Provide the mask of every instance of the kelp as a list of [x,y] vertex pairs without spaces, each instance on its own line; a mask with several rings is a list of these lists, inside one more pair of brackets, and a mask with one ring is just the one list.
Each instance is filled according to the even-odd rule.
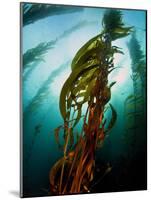
[[55,46],[55,44],[57,40],[52,40],[49,42],[43,42],[39,44],[35,47],[27,50],[23,55],[23,79],[24,83],[27,81],[30,75],[34,70],[41,62],[45,62],[44,57],[45,55],[49,50],[54,48]]
[[[87,26],[92,26],[96,24],[96,21],[90,21],[84,20],[79,22],[70,28],[66,30],[59,36],[55,39],[48,42],[43,42],[39,44],[35,47],[27,50],[23,55],[23,73],[24,71],[23,77],[23,81],[25,82],[33,71],[40,63],[45,61],[44,57],[47,52],[52,49],[55,48],[56,44],[61,40],[67,37],[74,32],[78,30]],[[25,69],[27,69],[26,73],[25,70]]]
[[131,62],[132,72],[135,72],[140,73],[144,70],[146,62],[145,60],[145,56],[142,50],[141,51],[141,46],[139,42],[136,37],[136,31],[134,31],[129,42],[127,44],[129,51],[130,56],[131,58]]
[[[108,104],[111,98],[111,88],[117,82],[112,82],[109,86],[108,81],[108,75],[115,69],[114,64],[114,53],[123,53],[120,48],[116,46],[112,46],[112,41],[126,36],[130,34],[132,27],[126,27],[122,21],[122,15],[121,11],[111,9],[111,10],[105,12],[102,22],[103,28],[102,32],[90,40],[83,46],[78,51],[72,61],[71,68],[71,73],[64,84],[60,94],[60,103],[59,101],[60,112],[65,124],[60,126],[56,129],[55,133],[58,145],[60,146],[59,138],[61,131],[59,130],[63,129],[64,133],[63,157],[58,160],[51,169],[49,174],[50,184],[50,191],[54,194],[66,194],[90,192],[91,184],[94,178],[95,160],[95,152],[97,148],[101,147],[106,136],[116,123],[117,118],[117,114],[112,104]],[[82,122],[81,132],[77,134],[77,141],[70,147],[69,143],[70,139],[70,135],[74,136],[76,131],[76,127],[80,122]],[[107,118],[105,118],[105,111],[110,108],[111,110],[111,118],[109,123]],[[86,111],[84,111],[84,115],[82,118],[83,110],[83,105],[87,105]],[[107,171],[111,171],[111,166]]]
[[36,61],[29,65],[27,72],[25,69],[23,72],[23,84],[25,87],[26,82],[29,78],[34,70],[35,69],[38,67],[41,62],[40,60]]
[[84,10],[82,7],[77,8],[57,5],[53,5],[39,4],[34,3],[32,4],[27,3],[23,3],[23,26],[30,25],[28,24],[34,23],[39,20],[44,19],[44,18],[56,15],[61,15],[68,14],[72,13],[81,12]]
[[136,30],[135,30],[132,35],[130,40],[127,44],[131,60],[131,69],[132,73],[131,77],[133,86],[133,93],[126,98],[124,104],[125,127],[125,140],[130,146],[130,150],[133,151],[133,155],[136,151],[140,151],[142,143],[141,141],[146,137],[145,134],[142,134],[142,131],[144,131],[145,124],[146,114],[146,59],[141,47],[140,43],[137,38],[137,34]]
[[[137,31],[134,31],[129,42],[127,44],[129,51],[129,52],[131,59],[131,64],[132,74],[131,76],[133,83],[134,94],[131,95],[126,98],[125,102],[125,106],[129,108],[131,104],[134,108],[136,113],[137,111],[137,107],[141,105],[142,103],[142,108],[145,107],[146,91],[146,61],[145,56],[142,50],[141,51],[141,46],[136,36]],[[128,112],[129,112],[128,108],[127,111]],[[142,113],[144,112],[142,109]]]
[[35,47],[28,50],[23,54],[23,70],[30,67],[30,65],[38,61],[44,61],[44,57],[43,59],[44,53],[45,55],[48,51],[50,49],[54,48],[54,46],[56,42],[56,40],[53,40],[49,42],[43,42],[39,44]]
[[49,89],[50,85],[55,78],[56,77],[67,67],[68,67],[70,61],[68,61],[66,62],[61,65],[56,69],[52,71],[48,77],[44,82],[35,95],[29,104],[26,108],[23,114],[25,118],[27,114],[32,114],[30,113],[36,112],[37,109],[39,109],[39,106],[42,105],[44,100],[48,97],[49,93]]
[[57,36],[57,40],[58,38],[59,40],[67,37],[71,34],[78,30],[87,26],[92,26],[96,24],[98,22],[94,21],[82,20],[80,21],[76,24],[74,25],[70,28],[66,30],[58,37]]
[[[144,53],[142,49],[141,48],[140,42],[138,40],[136,36],[137,32],[135,30],[131,37],[131,39],[127,45],[129,50],[129,52],[131,59],[132,77],[135,93],[139,89],[142,96],[144,96],[144,100],[146,97],[146,58]],[[141,84],[142,85],[138,86],[139,79],[141,80]],[[141,87],[142,88],[135,88],[137,87]]]
[[125,27],[124,22],[122,20],[122,15],[120,10],[115,11],[113,8],[112,10],[108,10],[104,15],[102,23],[104,30],[105,33],[107,33],[106,35],[106,39],[111,39],[113,41],[115,40],[126,36],[129,35],[130,31],[133,28],[131,27]]

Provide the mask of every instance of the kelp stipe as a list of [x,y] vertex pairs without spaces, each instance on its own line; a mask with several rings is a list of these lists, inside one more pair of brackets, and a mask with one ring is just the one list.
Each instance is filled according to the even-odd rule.
[[[112,41],[127,36],[131,31],[133,27],[125,27],[122,21],[122,12],[112,9],[105,12],[102,23],[103,29],[101,33],[88,41],[77,53],[74,58],[71,65],[72,72],[64,84],[60,96],[60,111],[65,124],[58,127],[55,132],[56,140],[59,146],[63,151],[63,157],[58,160],[51,169],[49,174],[50,184],[50,190],[52,194],[61,194],[84,193],[90,192],[91,184],[94,178],[95,158],[95,152],[97,148],[101,147],[106,136],[116,122],[117,114],[112,104],[109,104],[112,115],[110,122],[109,123],[105,117],[106,106],[109,102],[111,97],[111,87],[117,82],[114,82],[108,85],[108,75],[115,69],[114,64],[114,53],[123,53],[119,47],[112,45]],[[74,142],[75,132],[75,126],[82,120],[83,120],[81,132],[79,135],[78,140]],[[59,142],[59,134],[61,134],[61,129],[63,129],[64,139],[64,143],[62,146]],[[82,115],[83,107],[84,103],[87,107],[84,115]],[[111,166],[108,167],[107,173],[111,171]]]
[[[140,44],[137,38],[137,31],[134,31],[128,44],[127,45],[128,47],[131,60],[131,69],[132,73],[131,77],[133,85],[133,93],[126,98],[124,103],[125,125],[125,140],[130,146],[131,151],[130,153],[133,158],[135,154],[139,154],[142,150],[141,146],[145,144],[146,144],[146,134],[142,134],[144,131],[144,127],[146,127],[146,75],[146,60],[145,55],[141,48]],[[130,121],[132,122],[130,125]]]

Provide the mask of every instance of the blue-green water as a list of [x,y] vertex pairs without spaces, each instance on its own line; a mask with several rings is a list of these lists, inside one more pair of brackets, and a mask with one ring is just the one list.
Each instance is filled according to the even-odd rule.
[[[28,50],[33,48],[42,42],[47,42],[58,39],[53,48],[48,50],[43,57],[44,61],[40,61],[29,74],[29,68],[24,69],[22,74],[23,86],[22,90],[23,104],[23,159],[24,163],[23,167],[24,173],[24,193],[28,196],[48,195],[47,191],[49,188],[49,172],[54,163],[64,154],[59,150],[54,137],[54,129],[63,124],[63,120],[60,114],[59,107],[59,95],[64,82],[65,82],[71,71],[70,65],[75,54],[79,49],[83,45],[90,39],[100,33],[102,29],[101,22],[105,9],[97,8],[83,8],[83,10],[79,12],[75,12],[58,15],[53,15],[42,19],[30,24],[22,27],[22,50],[23,54]],[[114,45],[122,48],[124,55],[117,54],[115,57],[114,62],[117,67],[109,76],[109,82],[116,81],[117,83],[113,86],[110,103],[115,107],[117,114],[117,120],[115,125],[106,138],[103,147],[97,151],[96,156],[101,162],[112,163],[113,166],[120,162],[124,156],[129,156],[130,150],[130,144],[125,142],[124,136],[125,134],[125,123],[124,102],[127,97],[134,92],[133,82],[131,76],[132,75],[131,60],[127,44],[131,38],[131,34],[125,38],[120,39],[113,42]],[[136,37],[140,44],[144,55],[146,55],[146,11],[126,10],[122,10],[123,16],[123,20],[126,26],[134,26],[136,30]],[[144,123],[142,123],[142,134],[146,134]],[[82,21],[83,24],[71,31],[72,28],[81,23]],[[130,135],[128,140],[131,144],[132,135]],[[103,191],[112,191],[112,187],[105,190]],[[80,130],[80,125],[75,129]],[[107,117],[110,118],[110,112]],[[145,141],[144,144],[142,148],[145,146]]]

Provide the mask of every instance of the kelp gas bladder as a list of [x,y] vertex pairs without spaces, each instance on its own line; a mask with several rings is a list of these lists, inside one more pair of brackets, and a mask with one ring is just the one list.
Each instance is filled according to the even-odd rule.
[[[56,141],[63,150],[64,156],[54,164],[50,171],[50,189],[52,194],[65,194],[89,192],[94,175],[95,161],[95,149],[101,146],[107,133],[109,132],[116,122],[117,115],[113,105],[109,104],[112,115],[110,122],[106,123],[107,119],[104,119],[105,107],[110,100],[111,96],[111,87],[116,83],[114,82],[108,85],[108,76],[114,69],[114,53],[123,53],[118,46],[112,46],[112,41],[126,36],[130,34],[132,27],[125,27],[122,21],[122,12],[112,9],[105,12],[102,22],[103,28],[102,32],[98,35],[91,39],[83,46],[79,49],[74,58],[71,65],[72,72],[67,79],[62,88],[60,96],[60,110],[64,123],[63,125],[58,127],[55,131]],[[82,129],[76,142],[74,142],[75,132],[75,127],[82,119]],[[64,143],[62,146],[59,142],[59,138],[62,128],[64,135]],[[84,104],[87,106],[84,116],[82,110]]]

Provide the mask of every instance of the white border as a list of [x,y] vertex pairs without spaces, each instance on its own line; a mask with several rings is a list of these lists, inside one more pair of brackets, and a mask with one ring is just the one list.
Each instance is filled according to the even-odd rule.
[[[17,198],[17,193],[19,190],[19,52],[19,1],[15,0],[8,0],[6,1],[1,1],[0,6],[0,74],[0,90],[1,94],[0,99],[0,199],[10,200]],[[38,0],[34,1],[34,0],[31,2],[55,3],[63,4],[82,5],[92,6],[109,7],[125,8],[144,9],[148,9],[148,119],[151,119],[151,95],[150,90],[151,61],[150,54],[151,44],[150,40],[151,32],[151,1],[149,0],[120,0],[122,1],[116,0],[92,0],[58,0],[60,1],[52,0]],[[50,197],[53,199],[61,199],[63,200],[72,198],[73,199],[81,199],[88,200],[93,199],[114,200],[120,199],[125,200],[129,199],[146,200],[150,199],[151,193],[150,189],[151,187],[151,174],[149,169],[148,171],[148,191],[129,192],[109,193],[100,194],[82,195],[69,196],[55,197]],[[151,160],[150,156],[151,146],[149,141],[151,141],[150,132],[151,128],[150,124],[150,120],[148,120],[148,170],[151,166]],[[45,197],[45,199],[51,198],[49,197]],[[27,0],[26,2],[30,2],[32,1]]]

